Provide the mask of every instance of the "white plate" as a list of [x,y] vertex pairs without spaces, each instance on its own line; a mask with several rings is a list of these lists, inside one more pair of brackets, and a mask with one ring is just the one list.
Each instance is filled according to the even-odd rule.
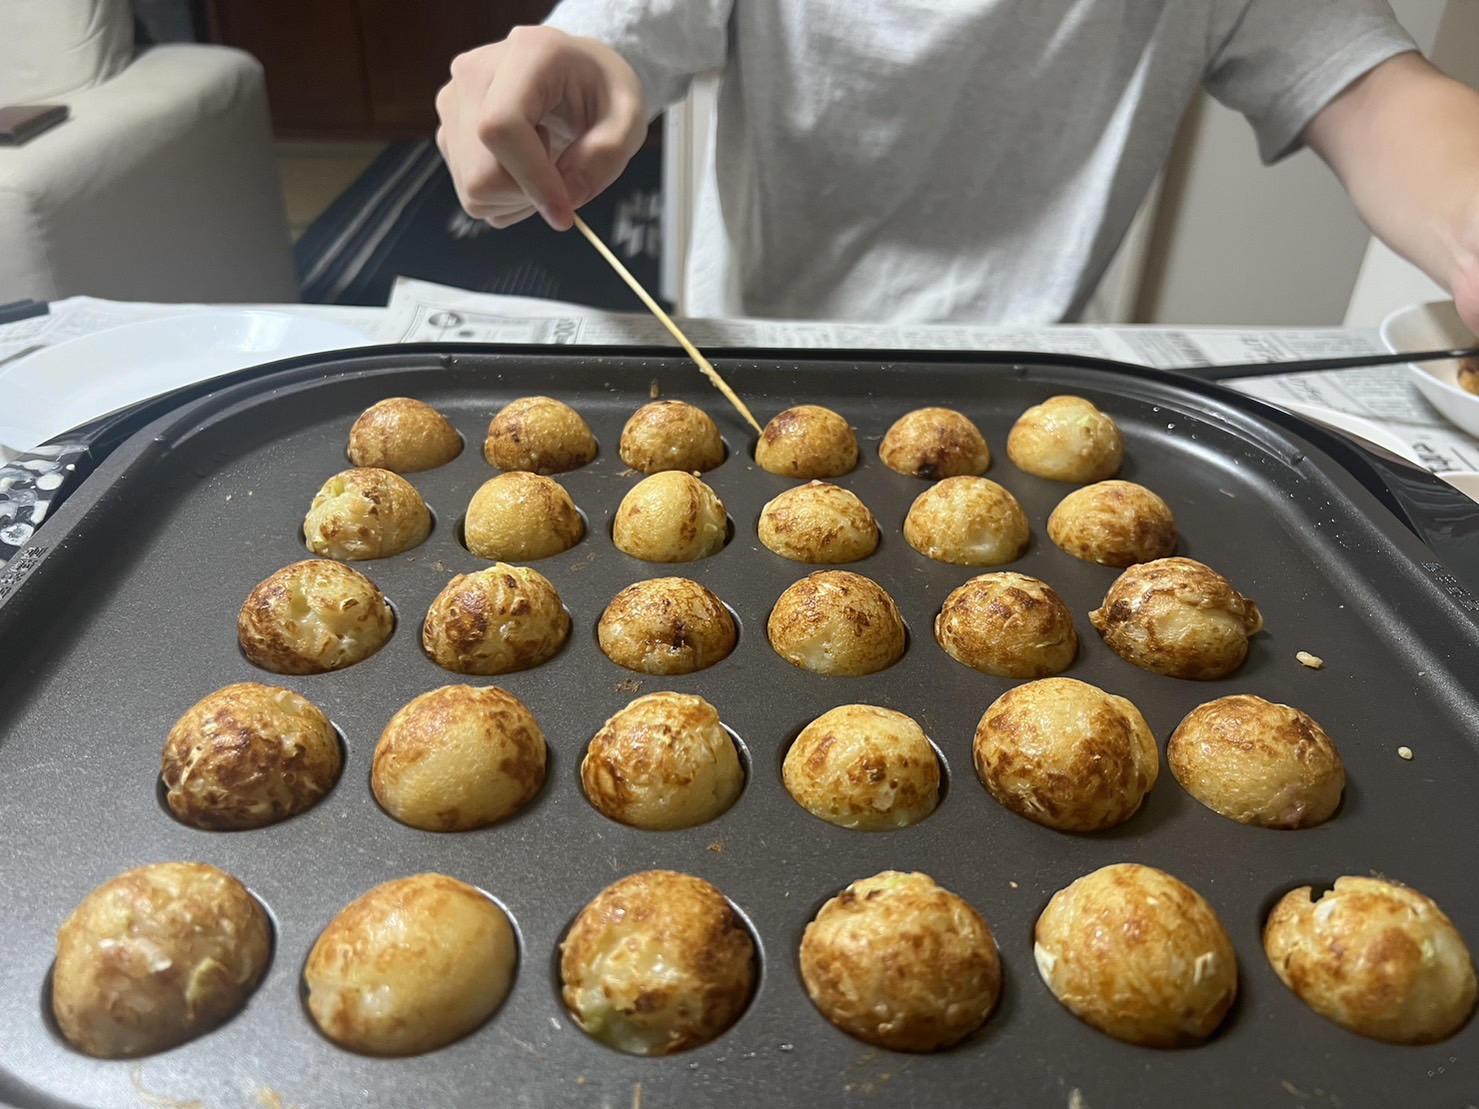
[[348,325],[285,312],[246,309],[196,312],[124,325],[62,342],[0,368],[0,444],[24,451],[109,412],[182,386],[260,364],[304,354],[368,345],[372,339]]
[[[1380,335],[1385,345],[1394,352],[1470,347],[1477,345],[1475,335],[1461,320],[1452,301],[1439,301],[1408,306],[1390,313],[1380,325]],[[1406,365],[1415,386],[1445,418],[1471,435],[1479,438],[1479,395],[1468,393],[1456,384],[1457,361],[1441,361]]]

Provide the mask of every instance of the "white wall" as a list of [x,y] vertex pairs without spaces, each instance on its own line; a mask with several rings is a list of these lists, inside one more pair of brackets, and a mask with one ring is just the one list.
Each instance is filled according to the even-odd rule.
[[[1336,325],[1343,321],[1371,238],[1331,172],[1308,150],[1269,168],[1260,164],[1251,130],[1241,117],[1203,95],[1189,114],[1167,172],[1151,238],[1135,318],[1145,322],[1249,324]],[[1479,65],[1479,35],[1471,30],[1479,11],[1477,0],[1391,0],[1397,15],[1428,55],[1452,72],[1459,56]]]

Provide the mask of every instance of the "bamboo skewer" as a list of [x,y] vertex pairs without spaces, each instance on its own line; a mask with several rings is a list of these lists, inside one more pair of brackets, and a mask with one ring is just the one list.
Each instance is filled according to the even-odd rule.
[[573,223],[681,345],[701,370],[759,434],[763,429],[746,405],[633,275],[577,213]]

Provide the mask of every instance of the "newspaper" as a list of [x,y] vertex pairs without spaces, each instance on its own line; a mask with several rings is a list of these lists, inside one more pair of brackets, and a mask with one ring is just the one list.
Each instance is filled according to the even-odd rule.
[[[957,325],[898,325],[816,321],[683,319],[683,331],[701,348],[743,347],[833,349],[1016,351],[1091,356],[1164,369],[1379,353],[1386,351],[1375,329],[1110,326],[980,327]],[[5,406],[4,379],[8,360],[24,351],[145,319],[235,307],[285,311],[347,324],[377,342],[452,342],[674,345],[671,335],[647,312],[608,312],[570,303],[473,292],[402,277],[385,308],[284,304],[230,306],[126,303],[78,296],[53,303],[49,314],[0,326],[0,411]],[[1479,471],[1479,442],[1446,422],[1408,382],[1403,368],[1397,366],[1249,378],[1229,383],[1243,391],[1383,446],[1436,472]]]

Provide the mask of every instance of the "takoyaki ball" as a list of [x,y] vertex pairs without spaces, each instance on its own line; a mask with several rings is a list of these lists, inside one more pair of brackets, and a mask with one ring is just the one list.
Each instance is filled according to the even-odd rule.
[[1343,762],[1331,737],[1305,712],[1252,695],[1232,695],[1200,705],[1182,720],[1168,742],[1167,759],[1172,773],[1189,794],[1208,808],[1238,822],[1271,828],[1304,828],[1319,824],[1332,817],[1340,802],[1346,778]]
[[1080,1019],[1116,1039],[1149,1047],[1182,1047],[1205,1039],[1219,1027],[1237,994],[1237,956],[1225,928],[1212,907],[1195,891],[1169,874],[1148,866],[1126,863],[1107,866],[1079,879],[1054,895],[1036,923],[1034,953],[1040,976],[1058,1000]]
[[505,912],[479,889],[443,874],[427,873],[379,884],[338,912],[312,946],[303,974],[309,1011],[320,1030],[337,1044],[352,1051],[379,1056],[407,1056],[431,1051],[460,1039],[481,1026],[502,1004],[512,985],[518,962],[517,940]]
[[622,590],[606,608],[598,624],[598,642],[604,654],[618,665],[642,673],[658,675],[688,674],[707,668],[727,657],[737,644],[737,628],[729,611],[716,595],[697,582],[676,576],[638,582]]
[[818,564],[841,564],[859,560],[873,553],[879,543],[880,531],[875,517],[856,495],[838,486],[819,480],[784,491],[762,508],[758,525],[758,537],[770,551],[794,561]]
[[257,828],[292,817],[312,807],[333,788],[342,770],[343,757],[337,734],[322,711],[302,696],[283,688],[248,682],[226,686],[201,699],[176,722],[165,741],[161,767],[170,810],[183,822],[202,829],[229,830]]
[[1427,1044],[1448,1038],[1466,1023],[1476,1004],[1476,978],[1471,954],[1457,928],[1432,900],[1413,889],[1382,878],[1345,876],[1315,900],[1308,885],[1292,891],[1276,904],[1262,933],[1265,952],[1278,977],[1311,1009],[1354,1032],[1373,1039],[1400,1044]]
[[998,572],[976,576],[950,593],[934,623],[936,640],[953,659],[984,673],[1007,678],[1043,678],[1066,671],[1076,657],[1078,641],[1071,611],[1052,587],[1035,578],[1013,572]]
[[1257,604],[1239,593],[1223,576],[1202,563],[1183,557],[1171,557],[1131,566],[1111,585],[1100,608],[1090,613],[1090,620],[1106,642],[1119,656],[1144,669],[1173,677],[1204,680],[1223,677],[1239,669],[1247,655],[1249,638],[1264,626]]
[[866,1043],[896,1051],[931,1052],[959,1042],[983,1025],[999,1000],[1002,976],[998,947],[988,924],[971,905],[924,874],[888,871],[854,882],[824,905],[805,930],[800,948],[801,974],[809,996],[828,1021]]
[[132,869],[96,887],[59,927],[51,993],[52,1010],[62,1035],[78,1050],[99,1058],[130,1058],[166,1050],[214,1029],[243,1008],[265,973],[272,953],[271,927],[264,909],[237,879],[214,867],[192,862],[168,862]]
[[699,1046],[718,1037],[739,1019],[752,996],[756,978],[755,947],[746,926],[718,889],[700,878],[656,869],[631,875],[605,888],[578,914],[561,946],[560,971],[564,1004],[581,1029],[609,1047],[635,1055],[664,1056]]
[[671,563],[694,561],[711,556],[723,548],[726,540],[728,516],[724,504],[708,485],[685,471],[664,471],[645,478],[626,494],[616,512],[613,528],[613,542],[618,549],[632,557],[652,562]]
[[1479,394],[1479,356],[1462,359],[1457,369],[1455,379],[1458,386],[1463,390],[1472,394]]
[[814,405],[802,405],[782,411],[768,422],[757,443],[755,457],[757,464],[768,472],[785,477],[805,479],[832,478],[848,473],[856,466],[859,458],[859,445],[854,431],[843,417],[831,409]]
[[890,595],[873,580],[845,570],[817,571],[790,586],[777,601],[768,619],[767,632],[772,648],[791,664],[819,674],[835,676],[859,676],[881,671],[899,661],[906,649],[906,633],[902,616]]
[[450,685],[419,695],[396,712],[381,735],[373,756],[371,784],[375,797],[393,818],[410,826],[432,832],[467,831],[496,823],[516,813],[538,794],[546,778],[546,742],[534,715],[519,699],[497,687]]
[[359,468],[344,471],[327,480],[313,499],[303,525],[306,544],[315,555],[349,561],[387,558],[418,546],[429,536],[432,524],[431,515],[419,492],[406,479],[386,469]]
[[991,464],[990,451],[978,427],[964,414],[950,408],[930,407],[911,411],[894,423],[886,433],[880,446],[880,460],[890,469],[902,474],[930,480],[959,476],[973,476],[983,474]]
[[702,697],[671,692],[657,692],[637,698],[605,722],[590,743],[581,765],[581,779],[586,797],[599,812],[620,823],[647,830],[671,830],[691,827],[715,819],[731,806],[744,788],[744,773],[733,741],[721,723],[717,709]]
[[515,400],[498,412],[490,423],[484,446],[484,457],[492,466],[505,471],[528,471],[546,475],[565,472],[586,465],[597,456],[597,443],[587,422],[570,405],[546,396],[533,396]]
[[478,557],[496,561],[532,561],[561,553],[573,547],[584,536],[584,522],[567,491],[552,478],[526,471],[511,471],[489,479],[479,488],[470,501],[464,523],[464,537],[468,550]]
[[1159,776],[1159,749],[1139,709],[1128,700],[1071,678],[1048,678],[1014,687],[999,697],[984,713],[975,732],[973,755],[977,775],[991,794],[1007,808],[1043,826],[1067,832],[1094,832],[1117,826],[1135,813]]
[[788,750],[783,765],[783,782],[793,798],[813,815],[840,827],[869,831],[885,831],[911,826],[931,815],[938,803],[941,780],[940,759],[925,733],[913,719],[900,712],[865,704],[848,704],[827,711],[805,727]]
[[923,491],[909,509],[903,528],[904,538],[914,549],[936,561],[965,566],[995,566],[1014,561],[1025,553],[1031,536],[1027,516],[1014,496],[1000,485],[984,477],[958,476],[945,479]]
[[457,458],[463,448],[462,438],[445,416],[430,405],[410,398],[396,397],[380,401],[365,410],[355,422],[350,431],[348,453],[351,462],[358,467],[376,467],[400,473],[418,472],[441,466]]
[[702,473],[717,467],[724,461],[725,449],[717,424],[705,411],[685,402],[676,400],[660,400],[644,405],[627,422],[621,435],[619,453],[622,460],[631,469],[647,474],[673,470]]
[[422,630],[422,647],[437,665],[460,674],[494,675],[532,668],[555,656],[568,638],[571,622],[555,588],[543,575],[528,567],[498,563],[484,570],[453,577],[430,605]]
[[1096,482],[1115,476],[1123,462],[1123,436],[1115,421],[1086,399],[1075,396],[1055,396],[1023,412],[1009,433],[1007,448],[1008,457],[1019,468],[1030,474],[1053,480],[1078,483]]
[[1123,480],[1105,480],[1070,492],[1054,510],[1047,523],[1049,538],[1062,549],[1080,560],[1121,568],[1170,556],[1175,552],[1178,536],[1173,513],[1165,501],[1145,487]]
[[253,589],[238,614],[238,638],[243,652],[251,663],[275,673],[300,675],[329,672],[355,664],[376,653],[390,637],[394,627],[394,615],[382,592],[365,575],[337,561],[315,559],[296,562],[272,574]]

